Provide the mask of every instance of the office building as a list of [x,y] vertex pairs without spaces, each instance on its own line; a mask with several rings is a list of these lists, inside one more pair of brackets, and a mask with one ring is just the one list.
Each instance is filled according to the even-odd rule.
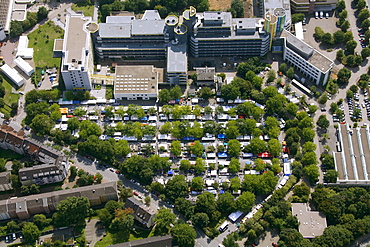
[[268,33],[263,30],[263,19],[259,18],[232,18],[232,17],[230,12],[210,11],[209,12],[199,13],[196,16],[196,21],[193,32],[190,38],[189,50],[191,55],[196,58],[199,57],[216,57],[249,56],[264,56],[269,51],[270,37]]
[[334,11],[336,7],[336,4],[338,0],[323,0],[319,1],[311,0],[290,0],[292,11],[300,13],[306,13],[311,14],[315,11],[323,11],[327,12]]
[[153,65],[143,65],[139,66],[116,66],[114,89],[114,98],[120,100],[136,100],[140,99],[143,100],[156,99],[158,95],[158,84],[159,74],[156,70]]
[[328,81],[331,70],[334,66],[334,62],[313,48],[303,41],[299,39],[288,31],[284,30],[279,38],[282,39],[282,43],[279,44],[282,45],[283,58],[289,65],[293,66],[295,70],[299,71],[303,76],[311,81],[317,85],[324,86]]
[[[67,90],[89,90],[92,88],[90,78],[93,73],[93,51],[89,27],[88,25],[91,21],[91,17],[86,17],[82,15],[66,15],[66,26],[62,49],[62,58],[61,73]],[[56,41],[57,45],[61,41]],[[58,46],[53,47],[57,49],[60,45]]]

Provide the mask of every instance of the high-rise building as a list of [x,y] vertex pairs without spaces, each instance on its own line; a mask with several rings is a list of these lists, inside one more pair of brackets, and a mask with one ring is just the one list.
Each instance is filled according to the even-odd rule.
[[[66,22],[66,29],[62,46],[62,58],[61,73],[67,90],[91,90],[91,85],[90,76],[93,72],[94,65],[93,64],[93,49],[88,26],[91,22],[91,17],[86,17],[82,15],[67,15]],[[56,44],[53,49],[56,50]]]

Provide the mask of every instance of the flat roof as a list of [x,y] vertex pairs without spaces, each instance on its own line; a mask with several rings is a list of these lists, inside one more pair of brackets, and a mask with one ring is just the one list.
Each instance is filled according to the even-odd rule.
[[[99,36],[102,38],[127,38],[131,37],[131,23],[117,23],[113,22],[115,23],[100,23],[99,26]],[[117,16],[120,17],[122,16]]]
[[159,14],[158,10],[146,10],[144,13],[144,14],[141,19],[142,20],[150,20],[152,21],[157,20],[161,20],[161,18]]
[[[135,20],[135,16],[107,16],[106,19],[106,23],[131,23],[133,19],[134,20]],[[101,24],[103,24],[102,22]]]
[[12,12],[12,20],[20,21],[24,21],[26,18],[26,16],[27,14],[25,10],[16,10]]
[[180,72],[180,73],[184,72],[185,74],[187,71],[187,61],[186,44],[178,44],[176,45],[171,43],[168,47],[167,50],[167,73],[176,73]]
[[54,42],[54,50],[57,51],[61,51],[63,48],[63,44],[64,40],[62,39],[55,39]]
[[[269,12],[275,16],[278,17],[284,16],[282,15],[285,14],[285,24],[287,24],[291,22],[291,15],[290,0],[264,0],[264,13]],[[281,9],[283,9],[285,10],[284,14]],[[277,12],[273,11],[277,8]]]
[[[10,4],[14,2],[11,0],[0,0],[0,23],[5,29],[9,29],[10,24],[10,20],[11,16],[7,14],[11,14],[11,10]],[[9,21],[8,19],[9,17]]]
[[298,218],[299,226],[299,231],[305,239],[306,238],[314,238],[322,235],[324,231],[327,226],[326,217],[321,213],[317,211],[309,211],[309,209],[306,203],[292,203],[292,215],[297,217]]
[[64,64],[70,64],[76,67],[80,65],[84,65],[86,56],[85,51],[89,50],[88,43],[88,39],[90,38],[90,34],[85,28],[86,24],[91,21],[91,17],[85,17],[82,15],[72,15],[74,16],[67,15],[67,24],[66,31],[64,36],[63,51],[65,56],[63,60]]
[[334,64],[334,62],[316,50],[315,49],[312,55],[308,60],[308,61],[316,67],[323,72],[325,72],[331,69]]
[[134,35],[159,35],[164,34],[165,20],[134,20],[132,23],[132,27],[131,34]]
[[114,93],[129,94],[138,93],[142,94],[147,93],[153,94],[158,92],[158,75],[154,68],[154,66],[150,65],[139,65],[137,66],[117,66],[116,71],[114,89]]

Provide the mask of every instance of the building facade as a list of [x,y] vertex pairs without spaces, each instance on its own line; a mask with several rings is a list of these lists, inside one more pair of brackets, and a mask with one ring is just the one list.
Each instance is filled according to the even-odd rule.
[[62,60],[61,73],[67,90],[88,90],[92,89],[90,77],[93,73],[93,50],[90,36],[90,32],[88,29],[88,25],[91,21],[91,17],[86,17],[82,15],[66,15],[66,29],[62,49]]
[[283,59],[297,70],[306,78],[313,82],[317,85],[324,86],[327,82],[329,78],[331,70],[334,66],[334,62],[310,46],[303,41],[299,39],[289,32],[285,30],[281,34],[281,39],[283,39]]
[[112,200],[118,200],[117,187],[116,182],[111,182],[107,183],[69,189],[34,195],[27,196],[19,198],[13,198],[0,201],[0,220],[8,220],[14,218],[18,218],[22,220],[30,218],[32,215],[37,214],[49,213],[56,210],[59,203],[65,199],[72,196],[79,197],[86,197],[89,201],[91,206],[97,206]]

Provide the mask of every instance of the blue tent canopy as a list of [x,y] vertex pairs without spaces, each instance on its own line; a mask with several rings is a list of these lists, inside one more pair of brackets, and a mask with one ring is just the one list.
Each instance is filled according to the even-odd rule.
[[143,117],[142,119],[141,117],[141,121],[147,121],[149,119],[147,117]]
[[168,171],[168,175],[173,175],[174,173],[174,171],[172,169]]
[[184,137],[183,140],[186,141],[193,141],[194,139],[194,137],[190,136],[188,137]]
[[226,135],[224,134],[218,134],[217,137],[219,139],[225,139],[226,137]]
[[227,153],[225,152],[220,152],[222,153],[218,153],[218,157],[223,157],[224,158],[228,157]]

